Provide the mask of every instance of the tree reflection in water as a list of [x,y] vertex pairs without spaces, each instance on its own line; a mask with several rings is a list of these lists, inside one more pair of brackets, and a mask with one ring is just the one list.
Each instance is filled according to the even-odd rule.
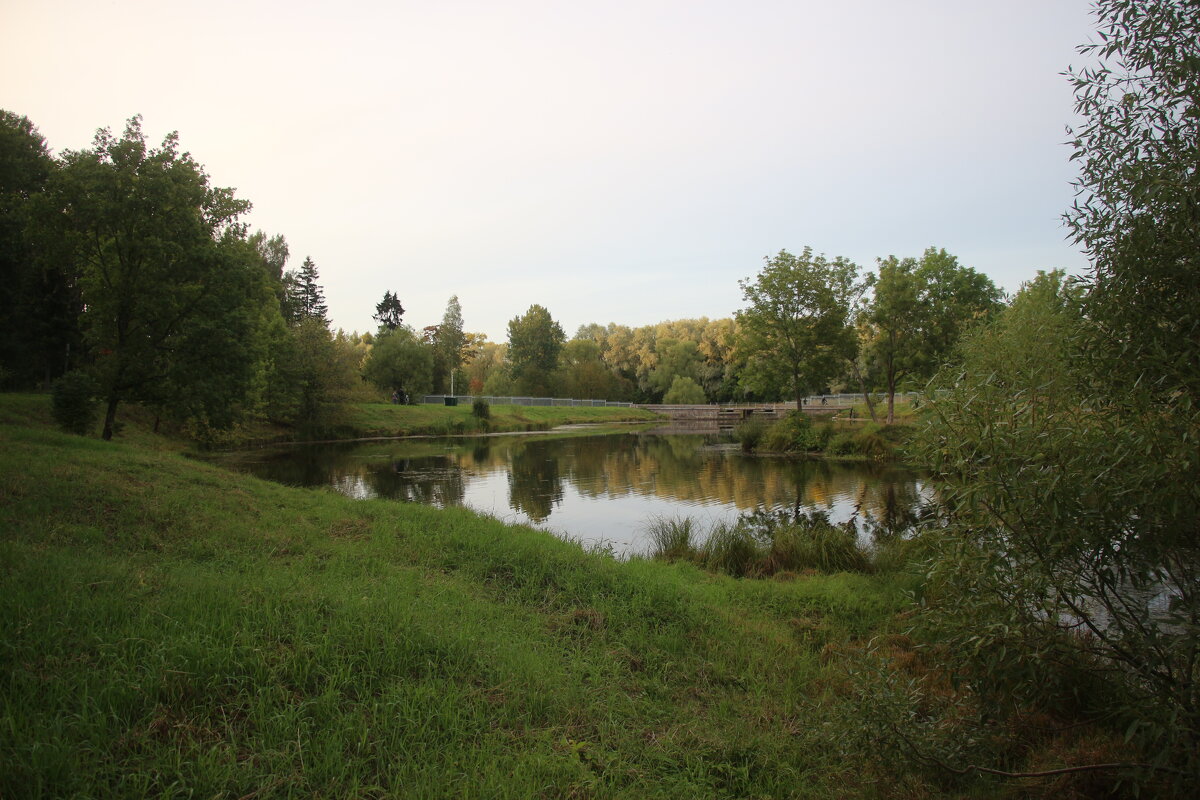
[[[551,439],[527,436],[394,440],[275,448],[224,457],[231,465],[277,481],[301,486],[331,486],[356,498],[392,498],[441,506],[468,505],[518,521],[543,524],[581,540],[597,539],[612,543],[623,553],[634,549],[647,519],[652,516],[696,516],[705,521],[734,520],[739,514],[757,509],[788,512],[797,517],[813,511],[825,511],[834,523],[855,519],[863,536],[894,536],[910,527],[926,489],[918,472],[884,465],[752,457],[710,435],[662,435],[629,433]],[[506,502],[512,515],[494,506]]]

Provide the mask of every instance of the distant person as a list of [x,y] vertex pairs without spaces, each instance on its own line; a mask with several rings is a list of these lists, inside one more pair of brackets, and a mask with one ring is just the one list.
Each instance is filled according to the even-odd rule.
[[393,390],[391,397],[391,404],[399,404],[400,400],[399,392],[397,390]]

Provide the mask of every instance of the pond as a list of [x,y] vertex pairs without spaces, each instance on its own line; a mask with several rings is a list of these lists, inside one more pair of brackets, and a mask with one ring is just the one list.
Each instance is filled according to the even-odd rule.
[[894,526],[904,521],[928,490],[920,473],[904,468],[876,464],[750,456],[720,434],[659,434],[652,432],[591,433],[575,430],[570,436],[498,435],[479,437],[412,438],[284,446],[222,455],[220,463],[277,482],[306,487],[331,487],[355,499],[382,498],[443,506],[466,506],[505,521],[533,525],[591,546],[611,548],[618,555],[644,552],[646,523],[657,517],[691,517],[704,526],[758,510],[798,513],[825,512],[833,522],[855,521],[864,540],[880,524]]

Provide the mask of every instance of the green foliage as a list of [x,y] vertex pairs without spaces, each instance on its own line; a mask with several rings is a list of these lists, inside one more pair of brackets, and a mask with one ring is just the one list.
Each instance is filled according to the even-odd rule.
[[54,237],[37,236],[28,223],[50,176],[56,167],[44,138],[28,118],[0,109],[0,331],[0,388],[42,386],[79,362],[82,349],[78,326],[81,309],[76,283],[67,259],[62,258],[61,243]]
[[552,319],[548,310],[536,303],[523,315],[512,319],[508,325],[509,348],[507,355],[517,390],[535,396],[551,396],[555,387],[554,375],[558,365],[559,356],[565,342],[565,335],[558,323]]
[[[460,303],[456,295],[449,299],[441,324],[437,326],[433,338],[432,348],[434,361],[433,372],[433,384],[435,390],[446,394],[450,393],[452,381],[450,376],[460,368],[465,358],[465,350],[467,342]],[[459,382],[455,387],[455,391],[461,391]]]
[[420,340],[410,328],[402,325],[394,329],[382,332],[375,338],[363,368],[363,377],[387,393],[395,391],[413,401],[432,389],[433,354],[430,347]]
[[858,266],[840,257],[830,260],[806,247],[799,257],[784,250],[770,260],[755,279],[739,281],[743,296],[749,306],[736,314],[740,334],[738,348],[746,362],[741,380],[747,389],[761,393],[790,390],[798,405],[803,397],[824,384],[838,372],[845,360],[854,353],[855,342],[849,319],[851,306],[860,289],[855,283]]
[[828,425],[815,425],[810,417],[802,412],[792,411],[784,418],[775,422],[763,433],[762,448],[770,452],[782,453],[819,451],[824,449],[832,432]]
[[386,290],[383,298],[376,306],[376,313],[372,316],[379,324],[381,329],[394,330],[402,324],[402,318],[405,311],[397,295]]
[[490,406],[487,401],[482,398],[475,398],[472,405],[472,415],[476,418],[482,420],[486,420],[490,418],[491,412]]
[[706,397],[703,389],[691,377],[677,376],[672,383],[669,389],[663,398],[663,404],[682,404],[686,405],[701,404],[706,403]]
[[960,266],[954,256],[932,247],[926,250],[920,259],[890,257],[878,261],[878,272],[866,282],[874,290],[859,319],[860,331],[866,350],[866,360],[888,394],[887,424],[895,422],[894,406],[896,389],[907,377],[925,383],[951,354],[954,346],[965,330],[985,319],[1000,307],[1001,293],[989,278],[969,268]]
[[[202,391],[215,362],[241,386],[248,388],[255,354],[248,332],[257,315],[247,308],[261,302],[262,275],[249,270],[242,252],[244,231],[236,220],[250,205],[234,198],[231,190],[210,188],[205,172],[188,154],[179,152],[177,134],[169,134],[158,149],[147,148],[137,116],[118,139],[105,129],[98,132],[92,150],[64,153],[61,168],[53,173],[34,214],[39,235],[58,243],[78,274],[85,310],[82,321],[107,406],[103,436],[111,439],[118,404],[129,398],[162,405]],[[199,325],[221,334],[219,347],[196,329]]]
[[79,435],[87,435],[94,429],[98,411],[97,397],[100,388],[94,379],[84,371],[74,371],[65,374],[55,381],[52,388],[52,410],[55,421],[65,431]]
[[626,399],[628,392],[622,381],[603,361],[600,346],[594,339],[576,338],[565,343],[560,358],[562,378],[561,383],[564,394],[571,398],[618,400]]
[[736,577],[746,577],[757,565],[761,557],[759,544],[751,533],[745,526],[733,523],[718,522],[712,526],[699,549],[698,560],[705,568]]
[[736,426],[734,434],[744,452],[753,452],[759,445],[766,431],[767,427],[763,421],[752,417],[741,422]]
[[665,561],[696,560],[699,555],[694,539],[696,533],[694,520],[690,517],[680,518],[668,518],[660,517],[650,521],[645,532],[651,544],[648,553],[649,557]]
[[325,327],[329,325],[327,305],[320,285],[317,267],[311,258],[306,256],[300,270],[286,272],[283,281],[285,289],[284,313],[287,320],[294,324],[313,319]]
[[869,553],[859,544],[854,524],[834,525],[824,513],[773,513],[760,510],[742,516],[735,522],[716,522],[704,533],[692,518],[659,518],[652,520],[645,530],[651,543],[647,556],[666,561],[689,561],[705,569],[737,577],[765,577],[781,573],[812,571],[827,573],[846,572],[867,572],[873,569]]

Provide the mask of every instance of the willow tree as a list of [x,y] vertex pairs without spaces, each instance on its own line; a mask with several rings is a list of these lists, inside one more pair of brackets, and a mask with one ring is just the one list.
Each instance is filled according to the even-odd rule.
[[975,689],[983,723],[1029,713],[1070,714],[1112,727],[1142,752],[1126,766],[1125,777],[1175,782],[1181,797],[1200,783],[1200,481],[1200,274],[1200,5],[1189,3],[1102,0],[1095,6],[1101,22],[1100,43],[1080,48],[1098,63],[1071,73],[1081,124],[1071,132],[1079,168],[1078,198],[1066,219],[1092,264],[1078,287],[1051,286],[1045,278],[1028,288],[995,325],[968,340],[962,367],[941,375],[930,405],[934,421],[923,455],[940,484],[947,517],[932,537],[942,545],[926,605],[943,632],[951,669]]

